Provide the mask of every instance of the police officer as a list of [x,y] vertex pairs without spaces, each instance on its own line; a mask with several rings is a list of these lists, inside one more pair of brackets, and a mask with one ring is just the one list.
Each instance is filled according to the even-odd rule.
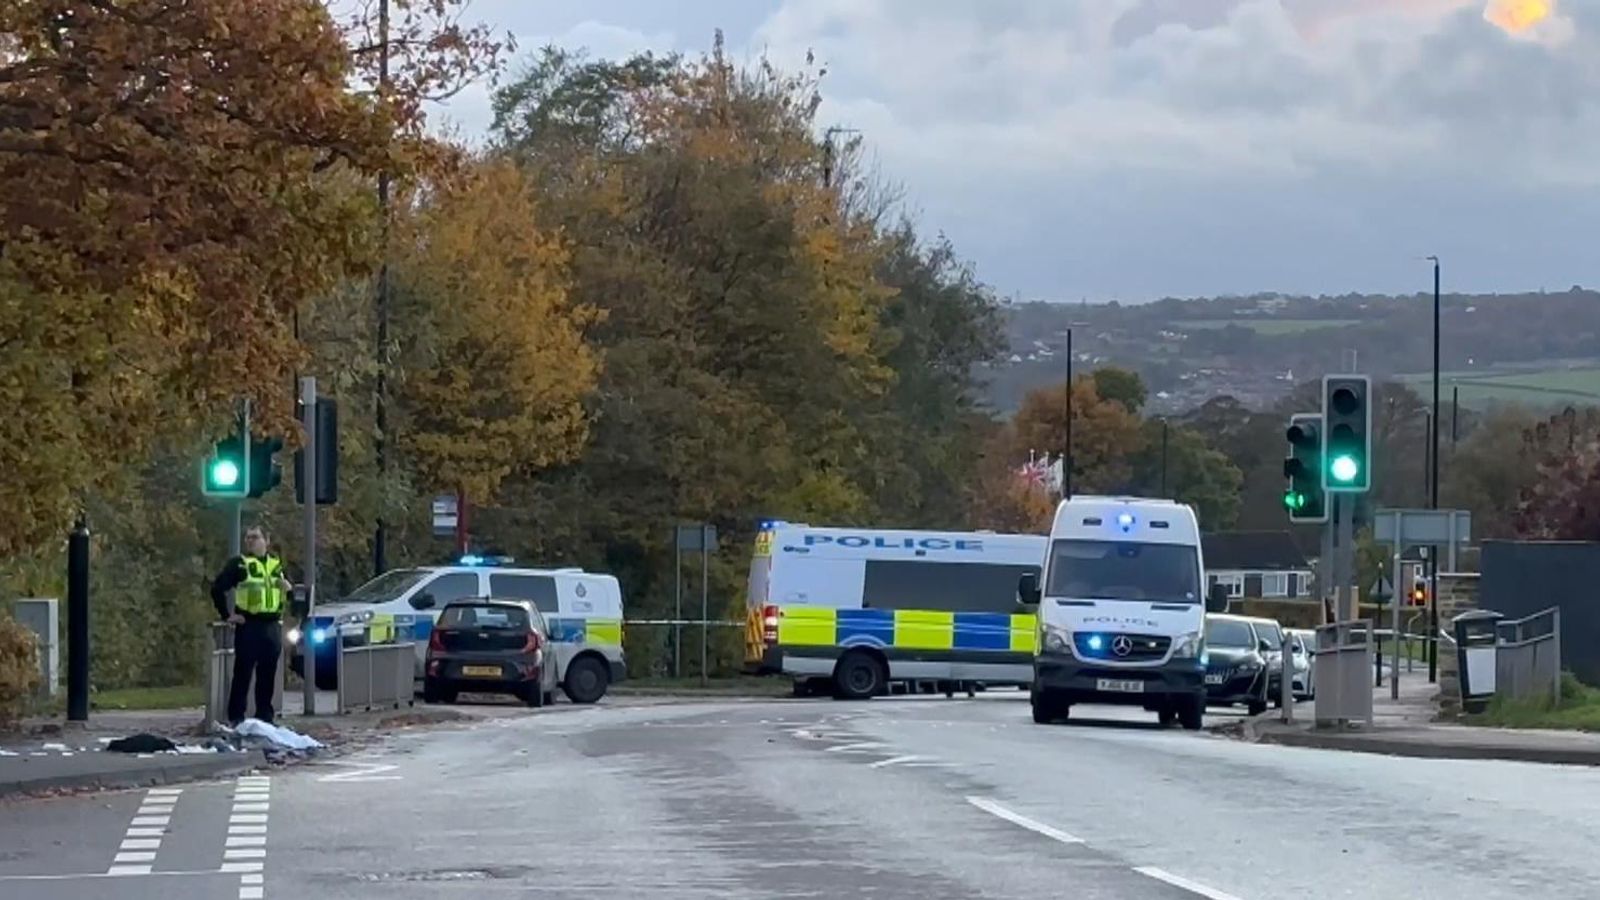
[[[281,618],[291,584],[285,577],[281,560],[269,554],[267,536],[261,527],[252,527],[243,535],[244,554],[229,560],[212,584],[211,597],[220,618],[235,626],[234,667],[227,712],[230,724],[236,726],[244,719],[250,682],[254,675],[256,718],[269,724],[275,719],[273,704],[278,664],[281,653]],[[228,608],[227,593],[235,590],[235,600],[232,611]]]

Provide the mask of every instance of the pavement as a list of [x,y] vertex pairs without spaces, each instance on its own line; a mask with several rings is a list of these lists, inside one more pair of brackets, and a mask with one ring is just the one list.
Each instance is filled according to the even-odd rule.
[[1262,900],[1284,896],[1318,900],[1524,900],[1528,895],[1589,896],[1599,879],[1600,771],[1505,762],[1420,760],[1287,747],[1159,728],[1145,712],[1076,706],[1067,725],[1034,726],[1023,694],[995,691],[973,700],[926,697],[843,703],[826,700],[720,701],[548,708],[520,715],[476,718],[460,727],[390,734],[355,753],[273,772],[163,788],[0,804],[0,895],[12,900],[316,897],[323,898],[774,898],[860,897],[881,900],[1071,897],[1089,900]]
[[[93,712],[86,723],[70,723],[57,718],[27,720],[20,731],[0,734],[0,799],[22,795],[157,786],[237,775],[265,766],[267,761],[260,751],[127,754],[107,751],[104,746],[116,738],[143,733],[165,737],[197,751],[208,735],[202,730],[203,708],[163,710]],[[470,704],[453,707],[414,707],[341,716],[305,717],[299,696],[287,697],[279,723],[331,745],[335,751],[359,747],[384,733],[401,728],[438,726],[525,713],[525,706],[500,703]],[[329,693],[318,708],[332,708],[333,696]]]
[[1402,673],[1399,699],[1392,698],[1389,684],[1374,689],[1374,720],[1370,727],[1340,729],[1315,727],[1312,703],[1297,704],[1295,723],[1282,723],[1276,710],[1240,723],[1235,733],[1248,740],[1307,748],[1361,752],[1430,759],[1496,760],[1569,765],[1600,766],[1600,734],[1570,731],[1491,728],[1435,721],[1437,686],[1427,682],[1425,672]]

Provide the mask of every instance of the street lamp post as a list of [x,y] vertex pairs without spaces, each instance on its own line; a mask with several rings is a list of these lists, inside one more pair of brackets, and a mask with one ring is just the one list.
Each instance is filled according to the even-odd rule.
[[[1438,509],[1439,499],[1440,365],[1441,348],[1440,325],[1441,295],[1441,264],[1437,255],[1428,257],[1433,263],[1434,286],[1433,315],[1432,402],[1428,439],[1430,443],[1429,476],[1429,501],[1431,509]],[[1429,620],[1430,624],[1428,647],[1430,684],[1437,682],[1438,654],[1438,632],[1439,626],[1437,588],[1438,553],[1430,553],[1428,563],[1430,574]]]

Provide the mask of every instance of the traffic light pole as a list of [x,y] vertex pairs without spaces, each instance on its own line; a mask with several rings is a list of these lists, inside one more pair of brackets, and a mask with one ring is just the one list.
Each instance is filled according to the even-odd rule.
[[[227,500],[228,538],[228,554],[230,559],[240,556],[242,547],[242,514],[244,502],[242,498],[234,497]],[[250,421],[251,405],[248,397],[240,400],[238,426],[242,451],[242,459],[248,459],[250,443]],[[248,469],[245,478],[248,483]]]
[[[312,637],[317,571],[316,515],[317,511],[317,402],[316,381],[315,377],[303,377],[300,384],[302,399],[302,410],[305,439],[303,472],[305,479],[303,565],[303,579],[306,601],[301,627],[301,639],[303,663],[303,683],[302,694],[304,715],[315,715],[316,675],[316,651]],[[329,635],[337,653],[339,645],[337,634]]]
[[1402,514],[1397,511],[1393,513],[1395,539],[1393,545],[1393,589],[1391,593],[1393,645],[1392,661],[1393,665],[1390,681],[1390,695],[1392,700],[1398,700],[1399,696],[1398,678],[1399,674],[1399,659],[1401,644],[1400,587],[1403,577],[1402,554]]

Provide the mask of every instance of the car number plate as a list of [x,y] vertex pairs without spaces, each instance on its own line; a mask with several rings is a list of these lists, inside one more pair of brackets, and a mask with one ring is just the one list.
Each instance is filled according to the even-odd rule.
[[462,671],[464,675],[471,677],[500,677],[502,669],[497,666],[463,666]]
[[1224,678],[1222,674],[1207,674],[1205,677],[1205,684],[1210,685],[1220,685],[1224,682]]
[[1097,679],[1097,691],[1135,693],[1144,691],[1144,682],[1137,680]]

